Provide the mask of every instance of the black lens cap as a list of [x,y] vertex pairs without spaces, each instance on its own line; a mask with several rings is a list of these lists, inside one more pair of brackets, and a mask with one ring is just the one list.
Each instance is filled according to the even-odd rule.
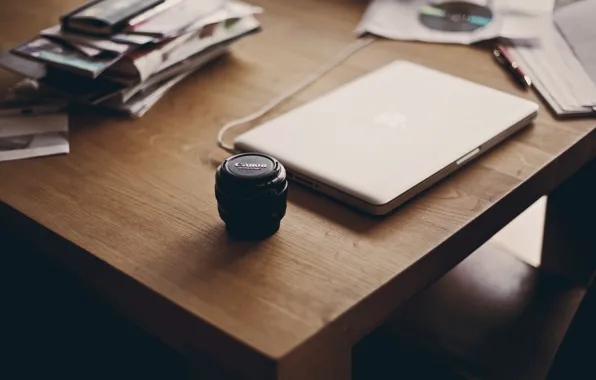
[[229,173],[240,178],[246,179],[259,178],[264,178],[277,172],[279,168],[279,163],[271,157],[260,154],[242,154],[233,157],[226,161],[226,168]]
[[230,233],[245,238],[263,238],[271,235],[279,229],[281,219],[285,216],[288,186],[285,168],[275,159],[267,155],[255,153],[244,153],[225,160],[217,169],[215,190],[220,217],[224,220]]

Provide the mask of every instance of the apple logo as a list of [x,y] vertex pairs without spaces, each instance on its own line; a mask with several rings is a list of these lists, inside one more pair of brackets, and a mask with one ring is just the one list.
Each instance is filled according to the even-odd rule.
[[393,129],[399,129],[404,130],[408,125],[408,120],[406,116],[402,114],[393,112],[388,112],[379,114],[374,118],[374,122],[379,125]]

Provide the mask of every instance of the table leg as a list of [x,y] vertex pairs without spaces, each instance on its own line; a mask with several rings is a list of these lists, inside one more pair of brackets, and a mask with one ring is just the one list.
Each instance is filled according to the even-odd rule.
[[596,266],[596,159],[587,164],[549,195],[547,204],[541,266],[547,271],[562,275],[581,284],[589,285],[593,277]]
[[323,344],[317,345],[315,343],[307,345],[294,354],[290,354],[288,358],[282,360],[278,367],[277,380],[351,380],[351,368],[352,350],[350,346],[341,343],[333,344]]
[[584,298],[554,360],[548,379],[580,378],[594,371],[593,354],[584,348],[589,346],[593,340],[595,330],[593,326],[594,306],[596,299],[596,287],[593,282],[596,266],[596,158],[556,189],[548,198],[542,258],[542,266],[548,271],[560,274],[587,287]]
[[290,354],[279,363],[276,380],[351,380],[352,352],[351,346],[339,342],[328,344],[311,342],[306,344],[295,352]]
[[[272,363],[271,371],[260,372],[256,369],[243,374],[234,373],[204,356],[196,350],[187,349],[186,356],[186,380],[193,380],[351,380],[351,346],[344,344],[325,344],[318,341],[307,343],[295,351]],[[229,358],[233,361],[238,359]]]
[[191,347],[187,347],[185,351],[185,380],[244,380],[244,378],[231,372],[215,361],[207,357],[199,351]]

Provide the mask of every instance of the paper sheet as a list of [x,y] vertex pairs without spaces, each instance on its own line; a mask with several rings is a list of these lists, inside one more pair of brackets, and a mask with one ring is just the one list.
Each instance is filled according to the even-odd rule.
[[555,4],[555,0],[506,0],[504,5],[507,9],[512,10],[523,13],[530,14],[549,14],[553,11]]
[[210,61],[221,55],[227,51],[229,44],[223,44],[208,49],[208,51],[202,52],[178,63],[150,77],[147,81],[131,87],[127,88],[121,92],[103,102],[104,105],[118,106],[127,102],[138,93],[143,92],[157,84],[162,83],[167,80],[183,73],[191,72],[197,70]]
[[529,75],[537,89],[557,114],[591,113],[596,102],[596,86],[591,80],[555,26],[551,25],[547,33],[542,36],[539,44],[533,45],[518,44],[509,49],[514,58]]
[[152,16],[147,20],[131,28],[131,32],[143,34],[154,34],[164,36],[176,35],[176,33],[191,24],[196,20],[207,16],[215,12],[225,4],[222,0],[204,0],[200,1],[192,0],[184,0],[180,2],[175,2],[176,5],[168,8],[162,12]]
[[492,12],[492,20],[485,26],[472,31],[464,32],[452,32],[428,28],[420,20],[420,14],[423,7],[440,3],[427,0],[374,0],[369,6],[359,25],[356,29],[356,33],[361,34],[367,32],[387,38],[403,40],[412,40],[432,42],[469,44],[483,40],[499,37],[504,37],[514,39],[530,39],[539,38],[543,33],[545,28],[552,24],[551,15],[554,0],[539,0],[523,1],[503,0],[481,1],[468,1],[468,2],[488,7]]
[[584,0],[564,7],[556,11],[554,16],[556,24],[594,84],[596,82],[596,28],[594,24],[596,17],[596,0]]
[[123,105],[111,106],[106,102],[106,107],[126,113],[130,116],[136,118],[140,118],[146,114],[171,88],[191,74],[193,72],[187,72],[178,75],[161,83],[155,85],[138,94]]
[[64,154],[69,152],[68,132],[68,115],[63,113],[48,115],[30,116],[0,117],[0,161],[4,161],[35,157],[59,154]]

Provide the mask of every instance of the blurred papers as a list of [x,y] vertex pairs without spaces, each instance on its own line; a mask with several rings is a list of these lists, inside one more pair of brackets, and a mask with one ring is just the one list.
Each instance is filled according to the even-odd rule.
[[59,154],[64,154],[69,152],[68,132],[68,116],[65,112],[56,114],[46,114],[31,116],[0,116],[0,161],[4,161],[35,157]]
[[550,17],[553,7],[553,0],[540,1],[536,0],[522,1],[495,0],[491,1],[439,1],[417,0],[374,0],[369,6],[356,30],[357,34],[369,33],[392,39],[447,43],[469,44],[498,37],[504,37],[512,39],[528,39],[539,38],[547,26],[552,23]]

